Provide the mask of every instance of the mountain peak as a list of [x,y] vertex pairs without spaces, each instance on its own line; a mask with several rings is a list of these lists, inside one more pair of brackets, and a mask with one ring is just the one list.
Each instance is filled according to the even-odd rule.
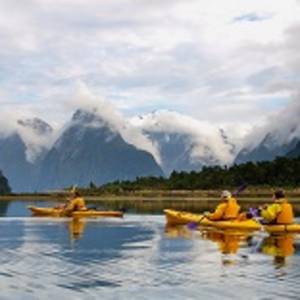
[[47,123],[44,121],[36,117],[31,119],[29,118],[25,119],[21,119],[17,120],[18,125],[19,125],[25,128],[30,128],[34,133],[38,135],[51,134],[53,131],[52,127]]
[[97,115],[97,110],[96,108],[91,111],[86,110],[82,109],[77,109],[73,115],[72,117],[72,121],[76,122],[85,123],[90,123],[96,121],[97,121],[101,118]]

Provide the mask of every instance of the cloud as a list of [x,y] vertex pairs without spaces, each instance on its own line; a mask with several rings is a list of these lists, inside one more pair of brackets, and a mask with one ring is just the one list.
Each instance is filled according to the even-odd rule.
[[274,113],[266,119],[265,123],[260,126],[255,126],[248,136],[246,136],[244,144],[245,147],[250,150],[253,149],[261,143],[268,133],[271,133],[274,141],[278,146],[287,145],[295,139],[300,139],[300,125],[299,121],[300,111],[300,97],[298,94],[285,108],[276,113]]
[[[158,163],[160,163],[160,157],[159,152],[155,145],[144,135],[140,129],[131,125],[131,124],[113,104],[100,95],[96,95],[89,89],[87,85],[82,82],[77,82],[77,88],[74,92],[74,96],[70,100],[65,102],[66,109],[73,111],[79,109],[90,112],[97,115],[101,118],[101,122],[105,122],[114,131],[120,133],[124,140],[128,143],[133,145],[137,148],[151,153]],[[66,129],[67,126],[71,126],[73,123],[66,123],[66,125],[60,130],[61,132]],[[103,124],[95,123],[97,124],[92,123],[88,125],[97,127]]]
[[[39,159],[43,152],[50,148],[54,142],[57,137],[58,131],[53,131],[49,124],[45,123],[36,117],[28,111],[25,111],[21,113],[18,113],[10,111],[1,111],[0,118],[0,139],[5,139],[16,134],[20,136],[25,145],[26,149],[25,153],[27,161],[32,163]],[[45,131],[38,130],[36,126],[38,125],[47,127]]]
[[131,123],[138,128],[141,128],[144,132],[171,134],[180,134],[188,137],[189,143],[186,147],[192,147],[192,158],[196,161],[201,161],[199,162],[207,161],[209,157],[216,163],[225,164],[230,164],[234,158],[234,153],[232,153],[232,147],[230,144],[226,144],[221,134],[220,128],[213,126],[207,122],[202,122],[188,116],[172,111],[161,110],[151,114],[135,117],[131,119]]
[[[70,115],[64,115],[62,102],[72,94],[75,81],[85,82],[93,93],[102,95],[127,115],[150,111],[156,108],[167,108],[180,111],[193,117],[218,124],[237,122],[246,126],[262,120],[266,114],[264,106],[272,100],[282,107],[290,98],[290,91],[298,85],[295,67],[298,63],[297,40],[298,28],[294,28],[300,12],[297,1],[290,0],[286,2],[266,0],[227,0],[226,4],[219,1],[189,0],[148,1],[114,0],[110,1],[98,0],[83,1],[57,0],[21,1],[0,1],[0,43],[5,46],[0,48],[0,106],[19,110],[30,106],[34,113],[48,119],[54,124],[62,124]],[[248,22],[231,22],[240,18]],[[275,105],[270,112],[278,109]],[[232,102],[239,103],[233,107]]]

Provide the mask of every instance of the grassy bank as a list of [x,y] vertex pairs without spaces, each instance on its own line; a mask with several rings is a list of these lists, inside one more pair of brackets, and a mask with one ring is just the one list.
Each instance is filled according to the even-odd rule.
[[[94,191],[90,189],[78,189],[85,198],[93,200],[99,200],[104,199],[108,200],[121,199],[130,199],[135,200],[147,198],[154,201],[172,198],[173,199],[189,199],[200,200],[208,198],[211,199],[219,199],[222,189],[208,190],[160,190],[156,189],[127,191],[110,192],[104,191],[105,192]],[[70,193],[66,192],[59,193],[57,192],[53,193],[23,193],[17,194],[1,195],[0,199],[8,200],[21,199],[31,199],[62,200],[68,197]],[[274,191],[274,188],[266,187],[249,187],[238,195],[238,199],[262,198],[266,200],[270,199]],[[294,189],[286,188],[285,190],[288,198],[300,198],[300,188]]]
[[[124,208],[129,211],[143,213],[155,213],[162,212],[163,209],[170,208],[178,210],[182,210],[195,212],[212,211],[216,206],[219,202],[219,200],[215,198],[168,198],[160,197],[152,198],[134,197],[136,198],[128,197],[114,197],[106,198],[90,197],[86,197],[88,203],[92,206],[96,203],[97,205],[101,205],[103,207],[116,210]],[[239,203],[244,211],[250,207],[256,207],[263,204],[273,202],[269,199],[259,198],[244,198],[239,198]],[[291,203],[293,203],[294,208],[297,215],[300,215],[300,198],[290,198]]]
[[[91,197],[103,197],[107,198],[116,197],[133,197],[156,198],[164,198],[168,197],[177,198],[219,198],[222,190],[218,190],[149,190],[127,191],[123,191],[116,193],[94,193],[90,190],[88,191],[82,190],[83,195]],[[271,198],[273,193],[274,193],[274,189],[270,188],[248,188],[248,189],[239,194],[237,198],[264,198],[268,199]],[[285,189],[288,197],[300,197],[300,188],[298,189]]]

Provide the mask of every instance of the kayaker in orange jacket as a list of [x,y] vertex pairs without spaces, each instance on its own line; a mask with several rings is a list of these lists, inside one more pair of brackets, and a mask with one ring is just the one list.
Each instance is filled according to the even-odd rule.
[[260,215],[263,217],[264,221],[270,224],[281,224],[285,225],[292,224],[294,220],[294,215],[292,206],[285,197],[285,194],[283,190],[276,190],[273,196],[274,203],[260,208]]
[[239,214],[240,208],[238,204],[236,199],[232,196],[230,192],[225,190],[221,194],[221,200],[222,202],[218,205],[213,213],[206,214],[206,217],[211,220],[215,221],[222,220],[232,220],[237,218]]
[[72,195],[71,197],[66,204],[63,209],[65,214],[67,215],[71,213],[71,212],[78,211],[86,210],[87,209],[86,207],[84,198],[82,198],[79,192],[75,191]]

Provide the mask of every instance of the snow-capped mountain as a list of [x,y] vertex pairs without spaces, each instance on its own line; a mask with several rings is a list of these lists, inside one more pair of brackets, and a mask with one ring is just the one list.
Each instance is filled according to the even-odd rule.
[[151,139],[158,149],[160,156],[162,168],[166,174],[170,174],[173,170],[180,171],[189,171],[194,170],[199,171],[203,166],[216,165],[221,165],[230,164],[234,157],[235,151],[235,147],[229,140],[224,131],[214,127],[206,123],[198,121],[190,117],[171,111],[158,111],[154,113],[134,118],[131,121],[134,125],[142,129],[144,133]]
[[256,147],[248,149],[244,148],[240,151],[235,160],[235,163],[240,164],[249,161],[270,161],[274,159],[279,156],[288,156],[288,153],[292,152],[296,146],[300,139],[295,138],[289,141],[283,143],[278,141],[272,133],[268,133],[262,141]]
[[72,185],[87,186],[91,181],[97,185],[111,181],[118,180],[126,180],[134,179],[139,176],[155,175],[160,176],[164,174],[151,154],[145,151],[139,149],[125,141],[118,130],[111,124],[100,116],[95,109],[92,113],[91,111],[77,110],[73,116],[71,121],[66,125],[62,133],[53,146],[42,161],[38,180],[37,189],[42,190],[61,188]]
[[263,126],[259,128],[254,128],[251,134],[246,139],[245,145],[238,154],[235,160],[235,163],[243,163],[249,161],[269,161],[274,159],[278,156],[290,156],[290,153],[296,153],[295,147],[297,148],[300,141],[300,124],[299,120],[300,112],[300,106],[299,102],[293,102],[284,109],[284,110],[268,119],[268,122]]
[[52,128],[45,122],[37,118],[32,119],[17,120],[13,129],[9,134],[1,135],[0,140],[0,168],[7,178],[11,187],[14,192],[28,192],[34,190],[34,183],[38,164],[45,154],[47,150],[46,144],[49,142],[49,137],[52,133]]

